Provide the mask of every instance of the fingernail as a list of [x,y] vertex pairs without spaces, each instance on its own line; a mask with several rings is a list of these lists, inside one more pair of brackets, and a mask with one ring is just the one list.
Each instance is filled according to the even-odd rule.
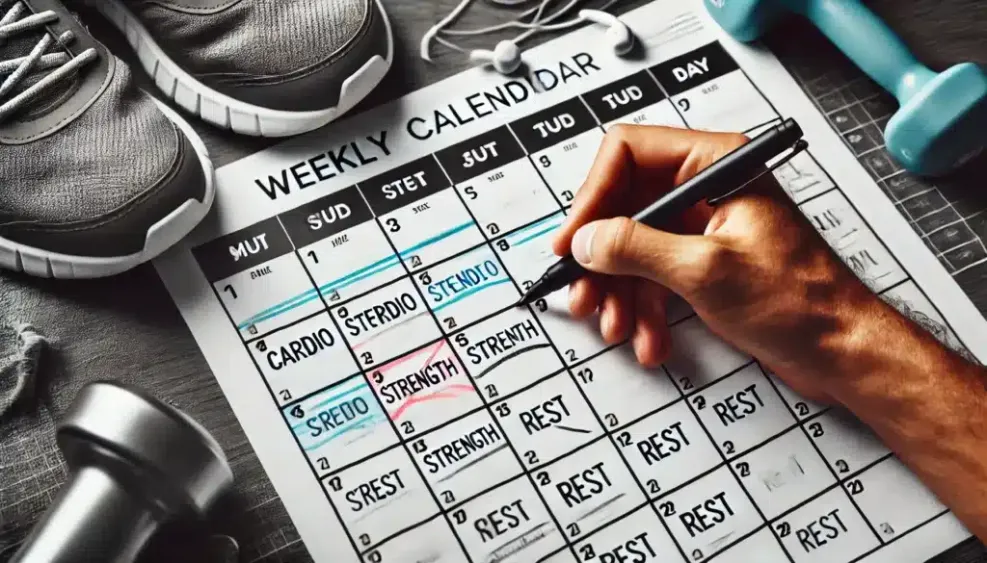
[[581,227],[575,234],[572,241],[571,250],[574,258],[581,264],[586,265],[591,263],[591,247],[594,235],[598,225],[592,224]]

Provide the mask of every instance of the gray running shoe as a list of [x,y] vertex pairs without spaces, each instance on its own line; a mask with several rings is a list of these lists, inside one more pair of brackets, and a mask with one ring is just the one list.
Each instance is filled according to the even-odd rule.
[[389,23],[379,0],[89,0],[90,5],[104,14],[125,36],[160,89],[180,106],[215,125],[247,135],[271,137],[292,135],[318,128],[350,109],[376,86],[389,69],[393,50]]
[[177,242],[204,217],[214,197],[212,170],[204,144],[178,115],[137,88],[128,68],[104,49],[58,0],[0,0],[0,266],[44,277],[84,278],[114,275],[149,260]]

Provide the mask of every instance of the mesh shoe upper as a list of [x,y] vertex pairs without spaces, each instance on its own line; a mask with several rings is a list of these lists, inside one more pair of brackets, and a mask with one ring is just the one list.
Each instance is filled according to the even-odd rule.
[[125,4],[141,22],[156,42],[183,70],[208,86],[242,101],[276,109],[307,110],[334,106],[342,82],[375,53],[384,56],[389,39],[374,0],[129,0]]
[[[69,27],[78,35],[71,49],[95,48],[99,58],[93,65],[80,69],[69,90],[54,100],[27,103],[21,112],[0,122],[0,237],[53,252],[87,256],[119,256],[141,251],[148,228],[191,196],[199,200],[205,194],[202,169],[188,140],[158,108],[155,102],[137,87],[126,64],[114,58],[81,27],[64,8],[57,6],[60,19],[49,26],[57,33],[59,29]],[[57,4],[52,1],[30,0],[32,10],[41,11]],[[11,57],[10,45],[0,43],[0,60]]]

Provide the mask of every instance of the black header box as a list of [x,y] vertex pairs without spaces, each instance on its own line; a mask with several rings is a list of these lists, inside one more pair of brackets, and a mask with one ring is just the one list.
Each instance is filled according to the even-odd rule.
[[502,126],[478,136],[451,146],[438,152],[436,156],[454,183],[458,184],[481,175],[526,156],[522,148],[507,127]]
[[680,94],[740,68],[719,42],[714,42],[695,50],[650,68],[657,79],[671,96]]
[[583,94],[583,98],[602,123],[607,123],[635,112],[665,99],[664,94],[651,76],[644,70]]
[[451,186],[448,180],[432,156],[426,156],[359,183],[359,188],[375,214],[380,216],[419,200]]
[[282,225],[296,248],[300,248],[334,235],[359,224],[372,220],[373,215],[357,188],[353,186],[314,201],[279,215]]
[[597,125],[595,119],[581,100],[577,97],[566,101],[518,120],[509,125],[529,153],[534,153],[564,141],[591,129]]
[[214,282],[253,268],[283,255],[293,252],[293,248],[277,217],[265,220],[243,229],[218,238],[196,248],[192,252],[200,267],[210,282]]

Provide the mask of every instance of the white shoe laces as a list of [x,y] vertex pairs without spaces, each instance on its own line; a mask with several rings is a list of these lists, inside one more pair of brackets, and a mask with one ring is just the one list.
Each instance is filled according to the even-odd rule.
[[[4,9],[4,5],[10,6],[0,19],[0,81],[0,122],[59,82],[75,74],[81,67],[97,58],[97,51],[91,47],[72,57],[64,49],[75,38],[74,34],[68,30],[55,39],[50,33],[45,33],[28,55],[5,59],[2,53],[5,42],[19,33],[41,29],[46,25],[57,20],[59,16],[52,10],[32,13],[22,0],[0,0],[0,14]],[[48,71],[46,75],[38,81],[16,95],[11,96],[16,86],[31,74]],[[56,50],[48,52],[54,44]]]

